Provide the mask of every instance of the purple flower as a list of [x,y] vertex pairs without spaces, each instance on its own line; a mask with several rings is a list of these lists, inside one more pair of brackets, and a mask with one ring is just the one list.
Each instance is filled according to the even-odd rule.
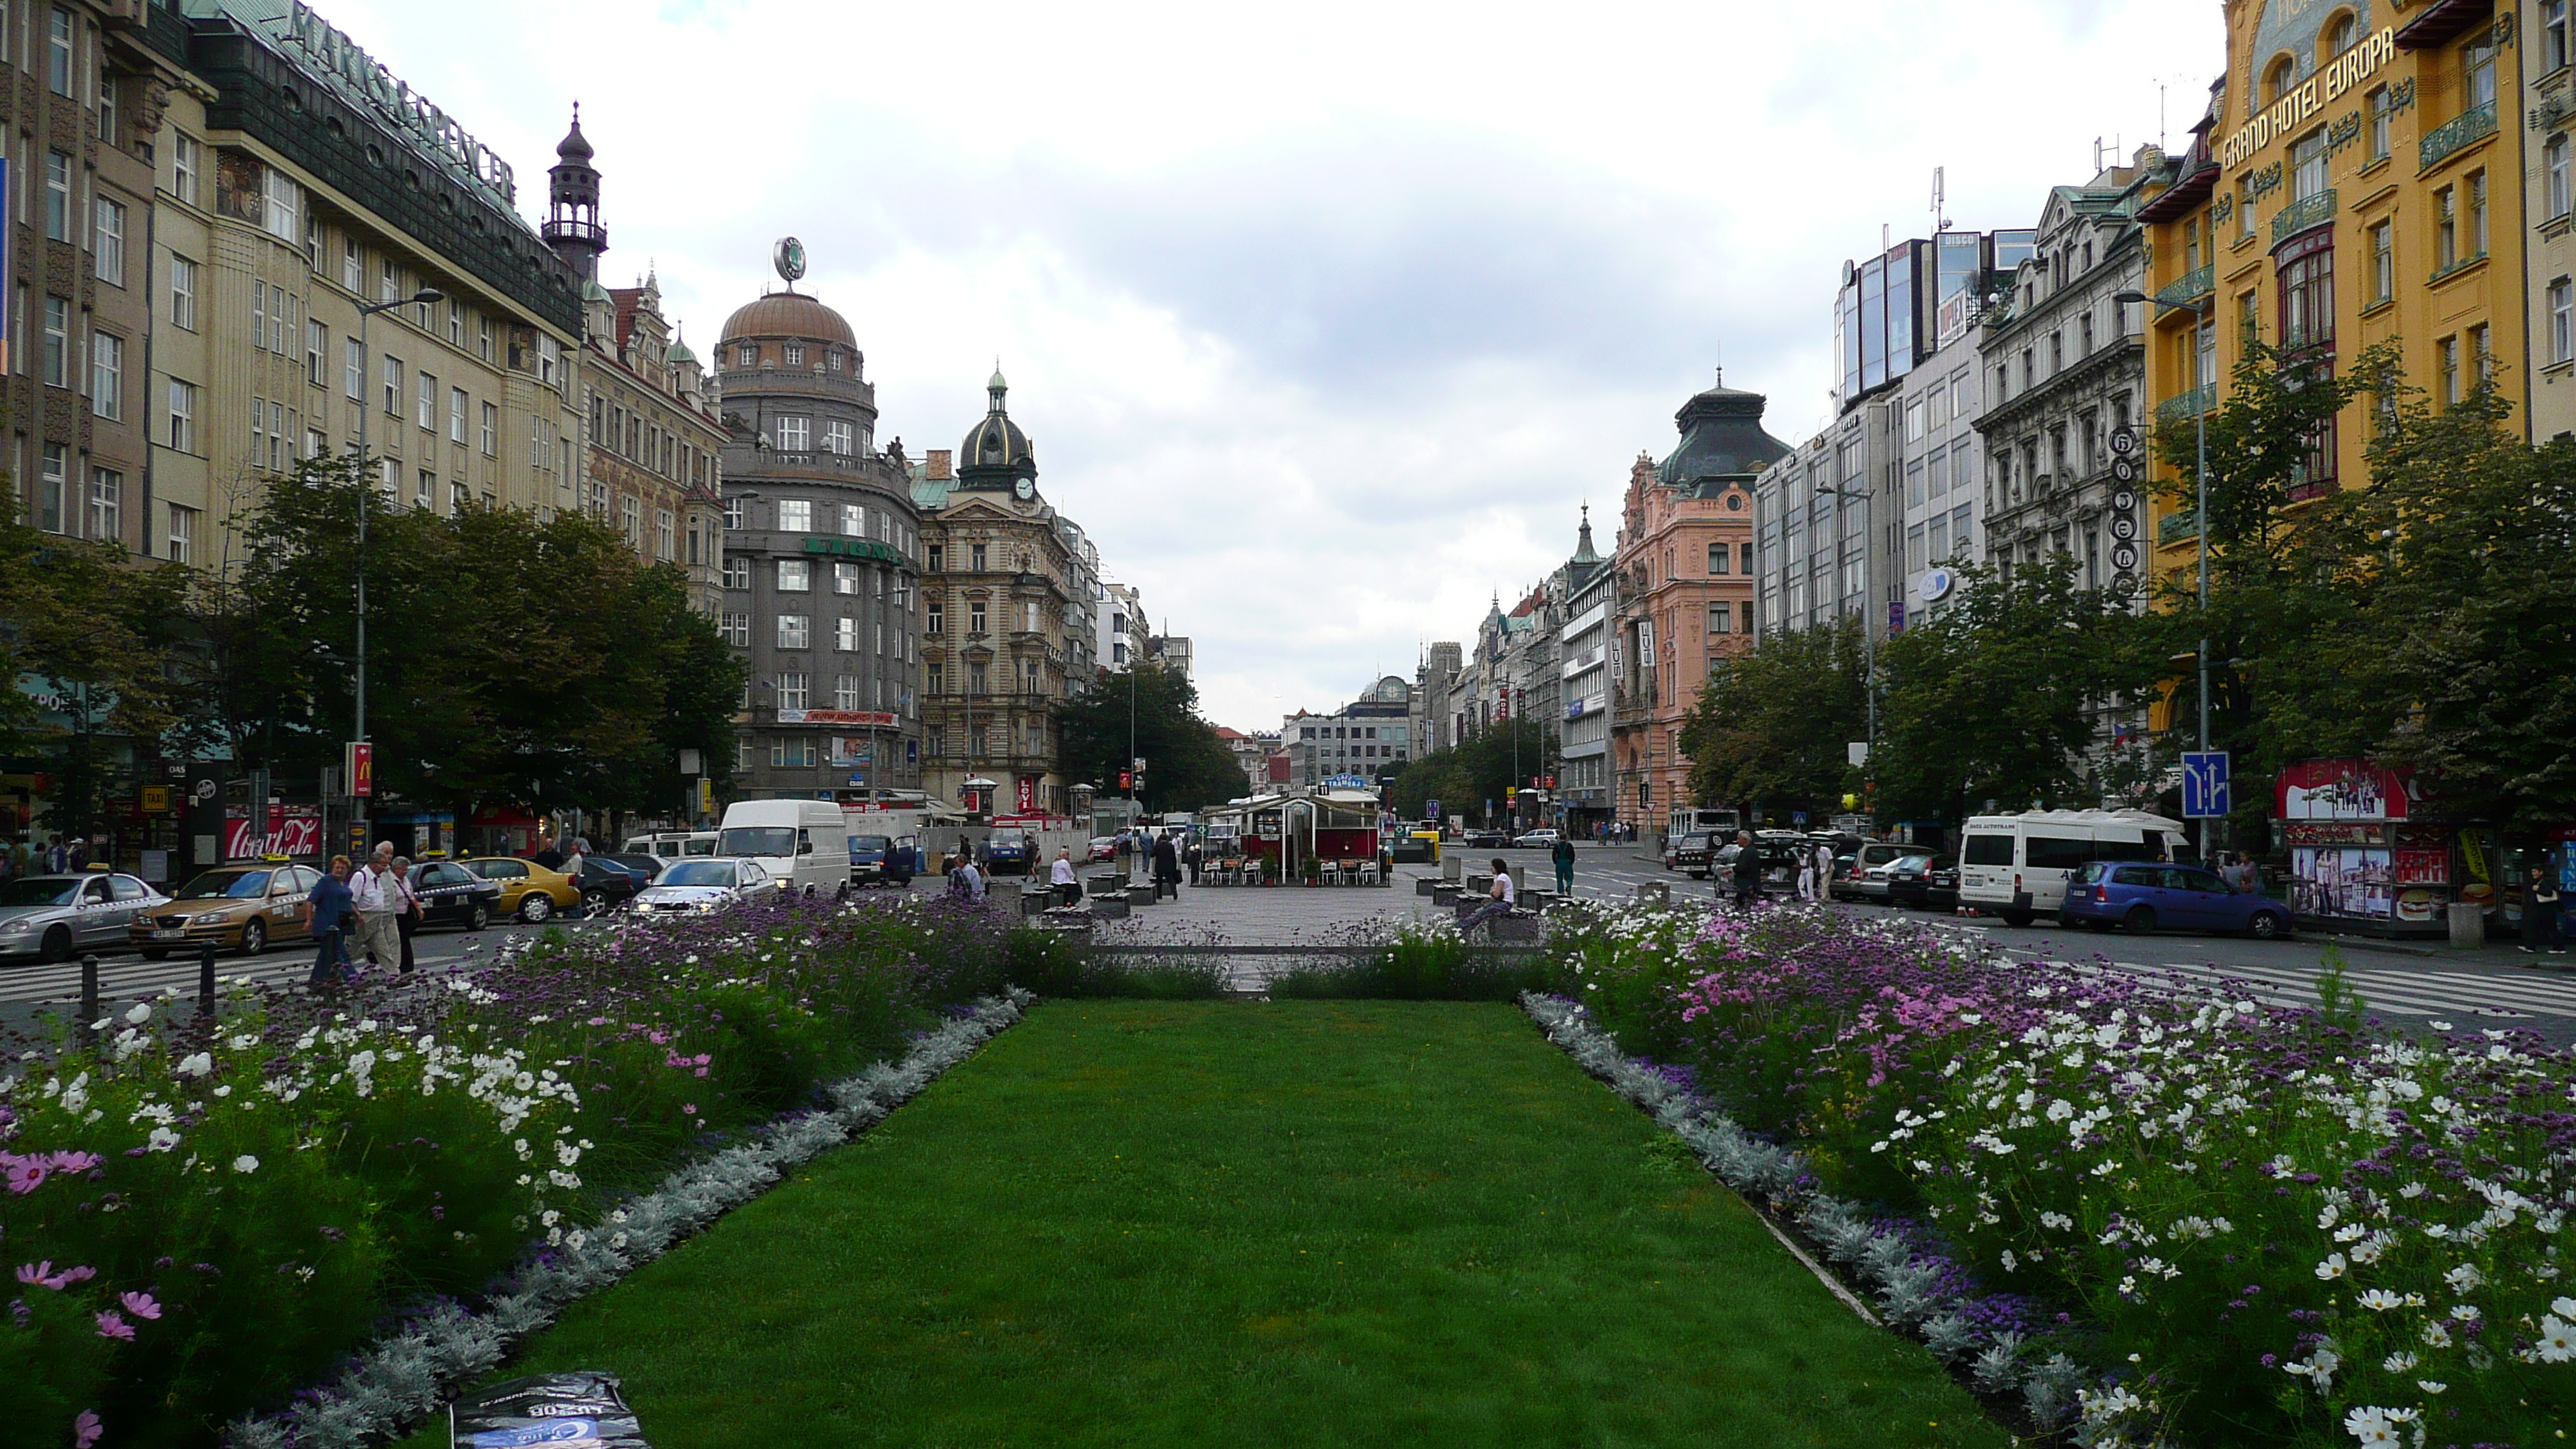
[[163,1314],[162,1306],[147,1292],[129,1292],[120,1293],[120,1301],[126,1311],[143,1320],[158,1320]]
[[134,1341],[137,1332],[116,1310],[106,1310],[95,1315],[98,1336],[121,1341]]
[[75,1419],[75,1449],[89,1449],[99,1440],[104,1430],[96,1411],[84,1409]]

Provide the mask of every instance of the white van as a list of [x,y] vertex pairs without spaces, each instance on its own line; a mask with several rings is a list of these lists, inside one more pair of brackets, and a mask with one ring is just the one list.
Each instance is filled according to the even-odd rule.
[[2060,811],[1972,817],[1965,824],[1960,855],[1958,894],[1961,905],[1981,914],[2000,915],[2009,925],[2026,926],[2039,913],[2059,910],[2069,877],[2093,861],[2171,861],[2186,828],[2172,819],[2138,811]]
[[690,831],[686,832],[662,832],[630,838],[625,842],[622,854],[649,855],[666,861],[685,858],[708,857],[716,854],[717,833],[713,831]]
[[850,880],[848,829],[842,807],[830,800],[775,799],[737,802],[728,807],[717,832],[716,855],[755,860],[789,892],[806,894],[838,893]]

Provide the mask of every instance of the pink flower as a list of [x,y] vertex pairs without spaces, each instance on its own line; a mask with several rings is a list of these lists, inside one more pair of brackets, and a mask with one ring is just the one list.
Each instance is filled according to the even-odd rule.
[[7,1188],[11,1193],[23,1195],[31,1192],[42,1183],[49,1174],[49,1168],[42,1160],[31,1157],[23,1158],[7,1156],[0,1157],[0,1161],[5,1161]]
[[33,1264],[22,1264],[15,1269],[15,1278],[20,1284],[37,1285],[45,1282],[52,1269],[50,1259]]
[[90,1449],[103,1434],[103,1427],[96,1413],[91,1410],[84,1410],[75,1418],[75,1449]]
[[163,1309],[148,1292],[124,1292],[119,1296],[124,1309],[138,1318],[146,1320],[158,1320],[162,1315]]
[[73,1284],[95,1277],[95,1269],[88,1266],[75,1266],[55,1273],[49,1259],[33,1264],[22,1264],[15,1269],[15,1278],[20,1283],[60,1291]]
[[694,1116],[697,1112],[697,1107],[693,1104],[683,1104],[682,1110],[685,1114]]
[[131,1342],[136,1336],[136,1329],[114,1310],[106,1310],[95,1315],[98,1335],[105,1338]]
[[99,1155],[74,1151],[57,1151],[49,1155],[53,1169],[60,1172],[74,1172],[87,1171],[100,1165],[103,1160]]

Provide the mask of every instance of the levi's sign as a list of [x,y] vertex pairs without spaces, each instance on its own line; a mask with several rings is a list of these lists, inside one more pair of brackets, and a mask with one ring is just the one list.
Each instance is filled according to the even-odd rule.
[[2220,150],[2221,166],[2232,169],[2272,142],[2304,124],[2321,109],[2375,73],[2395,55],[2394,28],[2385,28],[2352,46],[2304,82],[2282,93],[2273,104],[2227,137]]

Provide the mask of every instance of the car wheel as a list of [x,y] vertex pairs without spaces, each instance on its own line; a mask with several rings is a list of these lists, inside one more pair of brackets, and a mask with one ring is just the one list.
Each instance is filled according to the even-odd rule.
[[479,932],[485,929],[489,922],[490,914],[488,907],[479,901],[470,906],[465,918],[464,927],[468,932]]
[[56,963],[67,959],[71,956],[74,946],[74,938],[68,927],[58,925],[47,930],[41,939],[39,947],[39,959],[46,963]]
[[582,906],[585,917],[594,917],[604,914],[608,904],[605,892],[597,888],[582,893]]
[[532,892],[523,898],[518,910],[518,916],[521,921],[533,924],[545,921],[553,914],[553,904],[549,896],[541,892]]
[[2023,910],[2007,910],[2000,913],[2007,925],[2018,928],[2030,926],[2036,917],[2034,912]]
[[2123,928],[2133,934],[2148,934],[2156,928],[2155,912],[2149,907],[2138,905],[2132,907],[2121,920]]
[[166,949],[154,948],[140,948],[138,952],[141,958],[147,961],[158,961],[165,960],[169,954]]
[[240,944],[241,954],[255,956],[264,952],[266,944],[266,929],[262,922],[255,920],[245,923]]
[[2248,935],[2259,940],[2276,940],[2284,934],[2284,924],[2279,914],[2269,911],[2255,913],[2248,923]]

